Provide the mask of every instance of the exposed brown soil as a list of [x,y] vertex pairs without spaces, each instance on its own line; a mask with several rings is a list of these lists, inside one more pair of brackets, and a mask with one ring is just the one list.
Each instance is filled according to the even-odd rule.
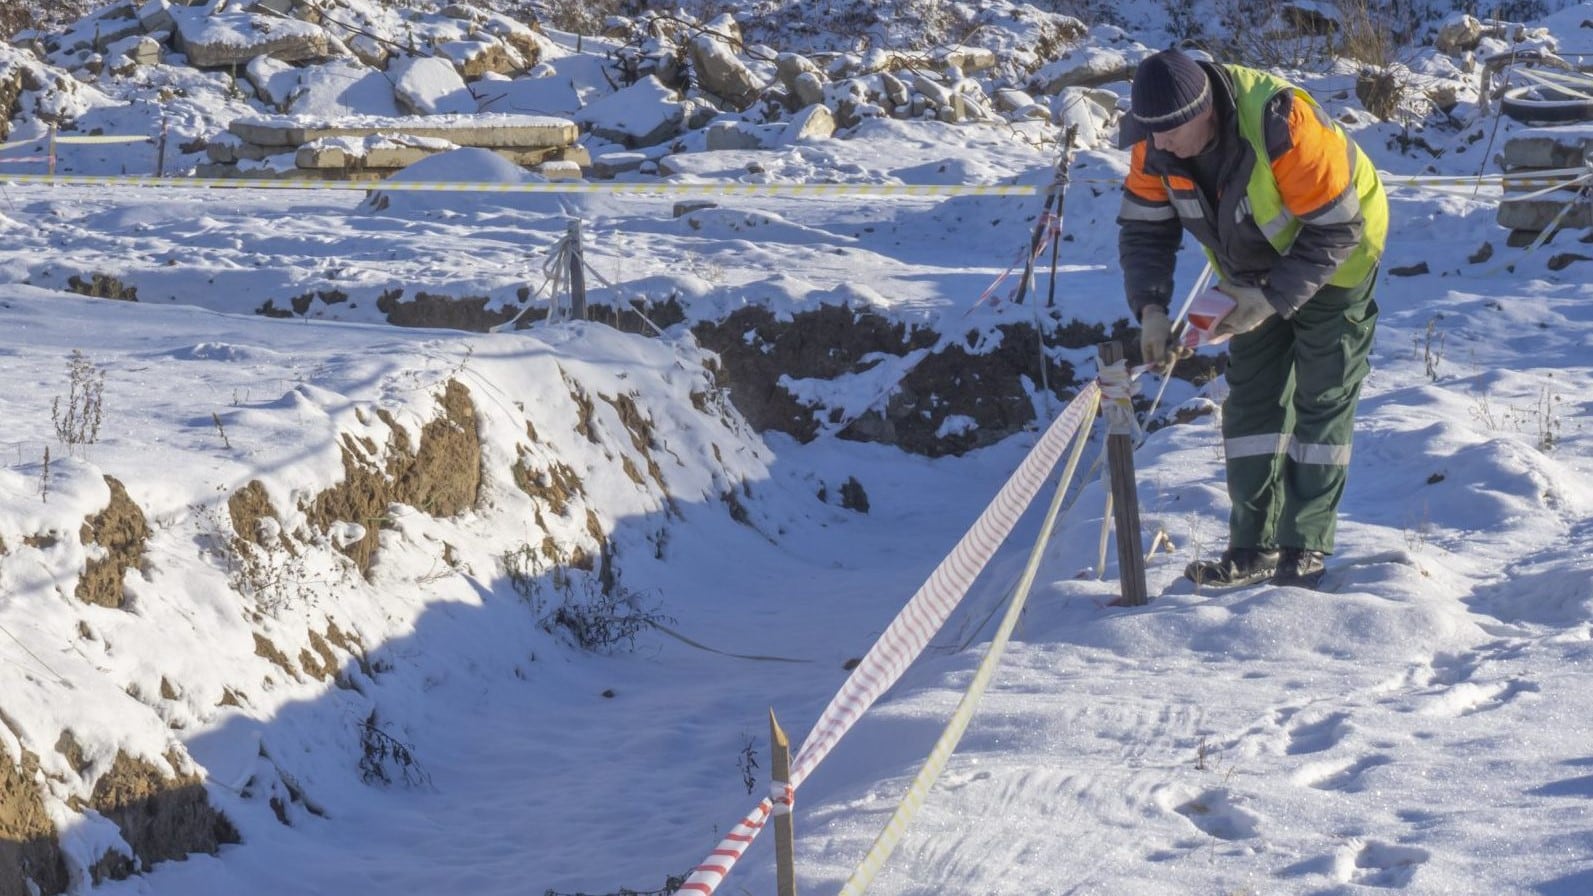
[[[90,800],[91,807],[117,825],[123,838],[134,852],[138,868],[126,867],[130,873],[160,861],[182,858],[193,853],[215,854],[221,844],[239,842],[239,834],[229,820],[210,805],[199,776],[172,772],[181,765],[170,756],[164,766],[119,751],[109,770],[96,781]],[[114,877],[125,867],[123,862],[112,860],[102,872]]]
[[0,896],[30,896],[33,887],[44,896],[55,896],[66,891],[69,882],[64,859],[56,839],[56,830],[46,811],[42,797],[36,782],[39,771],[38,756],[24,751],[20,767],[0,753]]
[[340,548],[367,574],[375,560],[380,531],[391,504],[404,504],[437,517],[455,516],[474,505],[481,485],[481,449],[475,411],[468,389],[456,380],[449,380],[441,398],[442,414],[422,427],[417,446],[412,446],[407,432],[392,419],[382,415],[392,430],[385,452],[377,452],[371,444],[345,436],[342,442],[343,482],[318,494],[305,510],[312,525],[324,533],[336,522],[355,522],[365,527],[364,538]]
[[151,532],[142,512],[129,498],[123,485],[113,477],[105,476],[111,495],[109,504],[102,512],[86,519],[80,531],[80,538],[85,545],[97,545],[105,551],[105,556],[89,560],[77,586],[76,596],[85,603],[120,609],[126,601],[123,580],[127,570],[139,568]]

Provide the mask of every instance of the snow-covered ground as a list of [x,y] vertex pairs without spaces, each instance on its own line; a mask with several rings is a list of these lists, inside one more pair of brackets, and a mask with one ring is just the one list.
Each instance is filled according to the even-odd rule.
[[[584,221],[589,262],[626,295],[679,296],[694,321],[755,301],[786,309],[842,300],[958,332],[1029,319],[1031,308],[974,300],[1027,244],[1041,197],[636,195],[389,192],[381,204],[356,191],[7,186],[0,195],[4,466],[0,475],[0,741],[12,761],[31,753],[78,892],[119,832],[82,802],[119,751],[197,775],[242,842],[92,888],[107,895],[654,892],[694,868],[767,789],[770,706],[798,744],[870,646],[1033,447],[1037,432],[961,457],[930,460],[878,445],[757,435],[724,406],[684,325],[652,340],[581,322],[488,334],[388,327],[376,303],[395,288],[518,305],[573,213]],[[1593,892],[1593,575],[1593,294],[1572,233],[1534,251],[1506,247],[1494,187],[1446,192],[1391,177],[1393,231],[1378,294],[1382,312],[1335,556],[1323,592],[1267,586],[1197,593],[1179,575],[1187,561],[1222,549],[1227,517],[1216,416],[1154,431],[1136,455],[1143,527],[1172,541],[1149,562],[1150,606],[1115,609],[1115,552],[1097,569],[1104,490],[1092,474],[1044,550],[1036,591],[965,739],[871,891],[891,894],[1514,893],[1566,896]],[[836,892],[869,850],[970,682],[1039,530],[1044,494],[924,653],[797,792],[796,863],[803,892]],[[1044,184],[1056,156],[1003,126],[878,120],[836,139],[758,151],[684,154],[677,183]],[[345,451],[381,469],[443,417],[450,382],[469,391],[481,456],[480,493],[456,516],[410,505],[320,528],[314,501],[347,476]],[[1124,156],[1105,141],[1080,152],[1066,199],[1057,294],[1069,317],[1108,324],[1123,315],[1113,221]],[[1355,113],[1350,74],[1304,74],[1390,175],[1498,173],[1484,143],[1516,130],[1461,103],[1455,127],[1422,133],[1441,156],[1400,153],[1401,128]],[[89,606],[76,596],[82,568],[108,553],[79,532],[112,498],[107,476],[124,486],[150,531],[121,608]],[[659,620],[609,652],[581,650],[552,614],[599,599],[598,575],[575,561],[603,548],[614,558],[631,612]],[[235,547],[228,501],[258,479],[277,517],[255,548]],[[774,892],[772,837],[756,841],[719,892]],[[417,165],[414,180],[520,178],[475,152]],[[889,381],[863,376],[824,385],[835,408],[868,404]],[[61,146],[67,168],[114,173],[116,146]],[[136,303],[85,298],[67,290],[99,273],[137,290]],[[333,289],[346,298],[282,320],[255,312]],[[1221,383],[1169,388],[1168,409],[1220,401]],[[93,439],[69,434],[84,391],[103,399]],[[107,130],[150,111],[108,104],[95,112]],[[849,478],[867,491],[866,514],[839,506]],[[1555,15],[1550,29],[1572,35],[1586,3]],[[350,549],[381,530],[368,575]],[[709,198],[718,206],[675,217],[681,198]]]

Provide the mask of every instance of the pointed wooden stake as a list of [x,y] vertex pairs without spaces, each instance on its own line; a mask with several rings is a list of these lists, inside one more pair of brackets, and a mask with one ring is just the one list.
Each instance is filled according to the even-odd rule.
[[570,313],[572,320],[587,320],[587,301],[585,285],[584,257],[580,219],[570,221],[567,230],[570,243],[569,265]]
[[[777,896],[796,896],[794,861],[794,827],[789,802],[775,804],[774,825],[777,868]],[[788,737],[779,725],[771,707],[770,711],[771,777],[775,788],[788,788],[790,779],[790,747]],[[777,792],[772,788],[771,797]]]
[[[1123,427],[1111,426],[1107,436],[1107,456],[1110,475],[1110,503],[1115,523],[1120,579],[1120,597],[1110,603],[1119,606],[1140,606],[1148,603],[1142,535],[1140,531],[1139,508],[1133,450],[1133,435],[1131,431],[1120,431]],[[1103,366],[1123,360],[1123,350],[1119,343],[1110,340],[1097,346]]]

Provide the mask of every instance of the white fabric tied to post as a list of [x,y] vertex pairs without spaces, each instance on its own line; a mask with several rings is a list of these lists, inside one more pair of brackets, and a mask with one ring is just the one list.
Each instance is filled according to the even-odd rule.
[[1098,376],[1102,398],[1101,402],[1102,412],[1108,422],[1108,435],[1134,435],[1139,431],[1139,425],[1134,413],[1132,400],[1134,385],[1125,359],[1099,367]]
[[769,797],[772,803],[771,815],[778,816],[791,814],[794,804],[794,788],[787,782],[771,781]]

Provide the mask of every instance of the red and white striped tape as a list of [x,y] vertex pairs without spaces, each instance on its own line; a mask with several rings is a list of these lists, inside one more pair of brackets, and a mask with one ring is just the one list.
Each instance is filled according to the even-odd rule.
[[[870,706],[903,675],[955,608],[1039,491],[1086,417],[1094,409],[1100,386],[1093,382],[1086,386],[1044,433],[990,504],[877,640],[824,710],[793,762],[789,787],[793,793]],[[737,824],[679,889],[684,893],[712,894],[761,830],[772,812],[773,802],[767,798]]]
[[[990,284],[964,313],[964,318],[978,307],[994,296],[997,289],[1018,267],[1019,263],[1025,263],[1027,254],[1027,263],[1031,264],[1037,260],[1053,239],[1060,236],[1060,219],[1047,211],[1041,228],[1042,238],[1028,251],[1020,250],[1009,267]],[[999,304],[999,299],[992,303]]]

